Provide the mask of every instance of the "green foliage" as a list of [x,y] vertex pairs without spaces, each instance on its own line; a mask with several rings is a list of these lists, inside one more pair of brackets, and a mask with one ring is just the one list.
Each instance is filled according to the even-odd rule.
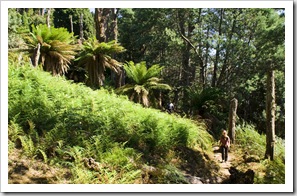
[[[285,184],[285,141],[277,136],[276,138],[274,156],[274,161],[266,160],[261,160],[262,169],[257,172],[263,172],[266,174],[263,176],[256,175],[255,183],[261,184],[259,183],[280,184]],[[266,139],[265,135],[260,135],[255,128],[255,127],[248,124],[243,123],[243,124],[236,127],[236,143],[244,150],[246,154],[255,155],[259,157],[264,157],[265,153],[266,145]]]
[[80,25],[79,27],[80,17],[82,13],[83,15],[83,30],[84,38],[87,39],[93,37],[95,34],[94,23],[94,19],[91,12],[90,12],[89,8],[55,8],[55,10],[53,13],[54,20],[53,18],[54,26],[57,28],[62,27],[67,28],[68,31],[71,32],[70,16],[72,16],[73,28],[73,32],[75,36],[79,36],[80,34]]
[[18,48],[22,46],[23,46],[24,42],[19,32],[19,30],[22,25],[22,17],[15,9],[9,8],[8,11],[8,48]]
[[66,28],[61,28],[47,27],[47,25],[40,25],[36,26],[32,26],[32,31],[29,36],[24,37],[26,42],[29,49],[25,49],[33,58],[36,47],[40,43],[40,57],[39,62],[41,63],[45,70],[50,72],[54,75],[63,75],[68,69],[71,62],[74,58],[77,50],[77,46],[73,44],[74,39],[73,34],[68,32]]
[[146,62],[142,62],[135,64],[133,63],[135,62],[130,61],[125,64],[124,67],[125,70],[127,75],[131,81],[131,83],[124,86],[118,89],[117,88],[117,92],[129,95],[131,101],[132,100],[136,102],[136,103],[140,103],[147,107],[148,107],[150,102],[149,97],[151,97],[152,99],[153,91],[156,90],[171,90],[171,87],[169,85],[160,83],[161,79],[157,77],[161,74],[160,73],[163,68],[158,65],[153,65],[149,68],[147,68]]
[[19,136],[18,138],[22,147],[24,154],[30,157],[32,157],[36,154],[36,150],[37,150],[31,137],[26,135],[22,136]]
[[180,171],[175,167],[171,165],[164,165],[163,168],[162,175],[158,176],[158,183],[163,184],[189,184],[189,183],[185,178],[182,172]]
[[121,63],[120,63],[111,57],[114,54],[120,53],[125,51],[124,47],[114,41],[106,43],[105,42],[99,43],[97,39],[94,37],[89,39],[83,43],[82,50],[77,59],[79,66],[83,66],[86,70],[88,75],[88,79],[87,84],[94,88],[98,88],[102,86],[105,79],[105,75],[104,74],[107,67],[116,73],[120,72]]
[[[20,139],[26,155],[44,160],[45,162],[69,168],[72,173],[72,179],[74,183],[141,183],[141,165],[145,163],[160,165],[165,161],[168,153],[177,147],[182,146],[205,151],[211,150],[211,137],[202,125],[180,117],[160,112],[154,109],[145,109],[141,105],[132,103],[124,97],[108,92],[103,89],[95,91],[80,84],[73,84],[60,77],[52,77],[49,73],[33,68],[29,65],[19,66],[10,63],[9,68],[8,100],[9,108],[9,140]],[[98,170],[92,171],[84,166],[83,162],[84,158],[93,158],[103,166]]]
[[257,155],[260,157],[263,157],[265,153],[266,140],[266,136],[263,134],[261,135],[256,131],[254,126],[248,124],[244,124],[242,125],[238,125],[236,128],[236,139],[237,143],[244,147],[250,154]]

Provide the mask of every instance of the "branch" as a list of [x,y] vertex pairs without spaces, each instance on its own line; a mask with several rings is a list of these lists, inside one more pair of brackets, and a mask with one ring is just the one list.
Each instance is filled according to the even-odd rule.
[[199,53],[197,49],[189,39],[184,35],[182,33],[180,30],[180,29],[178,26],[178,31],[182,38],[189,44],[190,44],[190,46],[194,49],[195,53],[198,57],[201,64],[203,64],[203,62],[202,58]]

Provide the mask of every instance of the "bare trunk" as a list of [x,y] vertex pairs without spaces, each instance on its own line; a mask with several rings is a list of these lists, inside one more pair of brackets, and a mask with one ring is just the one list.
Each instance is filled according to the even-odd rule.
[[228,66],[229,56],[231,48],[230,46],[234,32],[235,32],[236,22],[237,15],[235,13],[234,16],[232,24],[232,28],[230,33],[228,37],[228,42],[230,42],[226,44],[228,44],[226,49],[226,53],[220,75],[217,82],[218,85],[222,84],[224,77],[225,79],[226,71]]
[[38,64],[40,56],[40,44],[39,42],[34,50],[33,57],[33,66],[36,67],[38,66]]
[[[214,65],[213,74],[212,83],[212,87],[215,87],[217,83],[217,73],[218,65],[220,54],[219,55],[220,51],[220,46],[218,42],[217,44],[216,51],[216,55]],[[221,36],[222,32],[222,27],[221,29],[222,25],[223,15],[224,9],[222,8],[220,12],[219,30],[219,36]]]
[[[117,21],[119,10],[119,8],[113,8],[111,9],[112,25],[112,35],[115,42],[116,44],[118,40],[118,25]],[[118,88],[125,84],[123,80],[125,80],[124,69],[122,68],[120,68],[118,74],[116,74],[112,72],[112,77],[114,80],[116,88]],[[116,54],[112,54],[113,58],[116,58]]]
[[232,143],[235,144],[235,138],[236,132],[235,128],[236,122],[236,114],[238,103],[237,99],[233,98],[231,101],[230,105],[229,116],[229,124],[228,129],[230,134],[231,132],[230,138]]
[[83,15],[81,12],[80,19],[80,24],[79,22],[80,30],[80,38],[81,42],[82,42],[84,38],[83,37]]
[[[205,88],[206,84],[206,79],[205,81],[206,75],[206,73],[208,61],[208,53],[209,49],[209,45],[208,41],[206,45],[206,49],[205,60],[204,64],[205,65],[201,64],[200,80],[203,86],[203,90]],[[209,38],[209,32],[210,28],[208,26],[207,33],[207,41]]]
[[118,25],[117,20],[119,9],[120,8],[113,8],[112,11],[112,28],[113,38],[117,44],[118,38]]
[[69,16],[70,22],[71,33],[73,33],[73,19],[72,15]]
[[99,42],[106,42],[106,32],[105,34],[106,28],[107,23],[106,25],[107,18],[109,14],[110,8],[95,8],[95,17],[96,33],[96,37]]
[[275,102],[275,87],[274,74],[274,70],[269,69],[267,73],[267,86],[266,105],[266,147],[265,158],[270,158],[270,160],[273,160],[274,158],[274,154],[275,134],[275,111],[276,107]]
[[45,8],[41,8],[41,16],[44,17],[45,12]]
[[50,20],[51,8],[48,8],[48,10],[46,22],[48,27],[50,27]]

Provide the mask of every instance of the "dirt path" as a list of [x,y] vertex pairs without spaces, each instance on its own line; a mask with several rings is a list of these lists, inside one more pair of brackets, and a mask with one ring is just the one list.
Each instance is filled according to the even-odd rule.
[[219,172],[221,177],[222,178],[218,180],[221,181],[221,182],[226,179],[228,179],[230,175],[229,170],[232,165],[234,158],[234,157],[233,153],[229,151],[228,156],[228,161],[226,162],[221,163],[222,159],[222,154],[221,156],[220,148],[219,146],[215,146],[214,148],[213,146],[214,158],[218,163],[220,165],[220,169]]

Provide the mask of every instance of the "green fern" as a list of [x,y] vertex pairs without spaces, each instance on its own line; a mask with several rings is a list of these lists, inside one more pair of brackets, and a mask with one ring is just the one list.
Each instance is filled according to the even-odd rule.
[[130,100],[137,102],[135,103],[140,103],[147,107],[148,107],[150,102],[149,98],[153,93],[154,90],[171,90],[171,87],[169,85],[161,83],[161,79],[159,78],[161,71],[164,68],[157,65],[152,65],[148,70],[147,67],[146,62],[142,62],[135,64],[133,63],[135,62],[130,61],[125,64],[124,67],[128,77],[132,80],[131,84],[127,84],[124,86],[118,89],[117,88],[117,93],[128,94]]
[[34,146],[34,142],[32,140],[30,136],[19,136],[18,139],[20,140],[21,144],[24,154],[30,157],[33,157],[36,153],[36,147]]
[[37,149],[37,153],[40,153],[42,156],[43,161],[46,163],[48,162],[48,159],[46,154],[43,150],[39,149]]
[[32,25],[32,31],[29,36],[25,36],[24,39],[27,44],[28,49],[24,49],[31,55],[33,55],[35,49],[38,44],[40,44],[40,61],[42,65],[45,70],[50,72],[54,75],[62,75],[67,71],[69,67],[70,61],[74,59],[76,53],[77,47],[76,45],[73,45],[74,40],[73,33],[69,33],[66,28],[59,28],[49,27],[45,24],[36,26]]
[[82,52],[80,53],[80,57],[76,59],[78,61],[79,65],[85,67],[87,71],[88,77],[87,84],[92,87],[96,88],[100,88],[102,86],[105,79],[104,73],[106,68],[110,69],[116,73],[119,73],[121,65],[122,64],[110,57],[112,56],[110,55],[120,53],[125,51],[124,47],[120,46],[121,45],[112,41],[107,43],[103,42],[100,43],[96,38],[90,38],[89,40],[85,41],[82,47]]

